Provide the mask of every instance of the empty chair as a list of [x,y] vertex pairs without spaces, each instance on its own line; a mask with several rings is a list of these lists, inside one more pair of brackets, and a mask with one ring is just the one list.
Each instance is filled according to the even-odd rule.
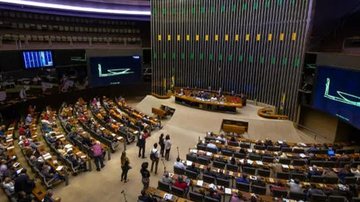
[[269,151],[279,151],[282,149],[278,146],[268,146],[267,149]]
[[292,148],[288,147],[282,147],[281,150],[283,152],[288,152],[286,153],[292,152]]
[[254,149],[259,150],[265,150],[266,148],[266,146],[262,145],[254,145]]
[[245,148],[250,148],[251,146],[251,144],[249,143],[241,142],[240,145],[240,147]]
[[223,155],[231,157],[233,154],[233,152],[229,150],[222,150],[221,152]]
[[292,161],[292,165],[295,166],[304,166],[306,163],[306,161],[302,159],[295,159]]
[[254,161],[259,160],[263,159],[262,158],[261,156],[256,154],[250,153],[249,156],[250,161],[251,160],[256,160]]
[[312,194],[311,197],[310,201],[313,202],[325,202],[327,201],[327,197],[326,195]]
[[351,154],[355,153],[355,150],[353,149],[338,149],[337,148],[336,153],[341,154]]
[[264,177],[270,177],[270,170],[261,169],[257,169],[257,175]]
[[228,141],[228,145],[231,146],[238,147],[239,145],[239,143],[235,141]]
[[280,158],[279,161],[279,163],[289,165],[291,163],[291,159],[285,158]]
[[177,196],[182,197],[184,196],[184,190],[180,188],[173,186],[171,188],[173,194]]
[[203,174],[203,181],[207,183],[214,183],[215,181],[215,177],[209,175]]
[[190,200],[194,201],[195,202],[202,202],[204,197],[202,194],[190,191],[189,194]]
[[198,175],[197,173],[189,170],[185,170],[185,175],[190,178],[193,179],[197,179]]
[[157,189],[170,193],[170,185],[167,183],[161,182],[163,181],[158,181],[158,185]]
[[291,192],[289,194],[289,198],[293,200],[300,201],[300,200],[305,201],[306,201],[306,195],[305,193]]
[[291,176],[292,179],[298,179],[300,181],[305,181],[307,178],[308,177],[304,174],[296,173],[292,173]]
[[250,184],[244,183],[240,183],[236,182],[236,188],[240,190],[240,191],[249,192],[250,190]]
[[324,178],[322,176],[318,176],[314,175],[312,177],[311,175],[310,181],[313,182],[318,183],[322,183]]
[[351,167],[358,167],[359,164],[360,166],[360,161],[354,161],[351,163]]
[[205,165],[211,164],[210,163],[210,159],[209,159],[205,157],[200,157],[197,159],[198,163]]
[[218,149],[209,147],[206,147],[206,151],[208,151],[212,153],[217,153],[218,151]]
[[213,167],[220,168],[221,169],[225,169],[226,164],[222,162],[218,161],[213,161]]
[[185,171],[184,169],[180,168],[174,166],[173,169],[175,174],[182,175],[184,175]]
[[205,202],[219,202],[222,200],[220,199],[221,200],[213,198],[209,196],[205,196],[204,199]]
[[238,172],[239,168],[237,165],[227,164],[227,166],[226,166],[228,171],[237,172]]
[[272,163],[273,163],[274,159],[274,157],[268,156],[263,156],[262,159],[263,162]]
[[187,154],[186,156],[186,160],[194,162],[197,162],[197,156],[192,154]]
[[275,197],[282,198],[286,198],[288,194],[287,190],[273,190],[273,196]]
[[337,184],[338,182],[338,177],[324,177],[323,180],[324,183],[331,184]]
[[216,182],[217,180],[217,185],[226,187],[230,187],[230,180],[228,179],[217,178]]
[[323,167],[332,168],[337,167],[337,162],[333,161],[324,161],[323,163]]
[[283,172],[279,172],[276,174],[277,178],[282,179],[288,180],[290,178],[290,174],[288,173]]
[[345,196],[341,196],[331,195],[328,197],[328,202],[347,202],[347,198]]
[[344,179],[344,183],[347,184],[356,184],[357,178],[355,177],[345,177]]
[[201,150],[206,151],[206,145],[200,144],[198,144],[197,147],[198,150]]
[[294,148],[293,151],[293,153],[304,153],[305,152],[303,148]]
[[251,167],[243,167],[242,170],[242,172],[253,175],[255,175],[256,171],[256,169]]
[[360,197],[353,197],[351,200],[351,202],[360,202]]
[[261,195],[265,195],[266,193],[266,187],[260,186],[251,186],[251,192],[257,194]]
[[234,157],[242,159],[246,157],[246,154],[237,152],[235,152],[234,155]]

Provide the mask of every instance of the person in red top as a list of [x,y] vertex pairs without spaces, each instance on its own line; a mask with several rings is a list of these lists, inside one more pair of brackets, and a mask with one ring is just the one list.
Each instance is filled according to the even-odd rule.
[[174,184],[175,187],[180,188],[184,190],[185,190],[189,187],[188,186],[186,182],[185,183],[182,176],[178,176],[178,179]]
[[23,125],[19,128],[19,136],[24,136],[25,134],[25,129]]

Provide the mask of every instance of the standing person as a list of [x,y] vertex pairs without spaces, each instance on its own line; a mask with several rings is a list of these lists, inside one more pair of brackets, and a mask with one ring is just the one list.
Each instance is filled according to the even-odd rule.
[[164,134],[162,133],[159,138],[159,142],[158,142],[160,146],[160,151],[161,157],[165,157],[164,156],[165,145]]
[[123,151],[121,157],[121,169],[122,167],[121,181],[125,180],[124,181],[125,184],[128,180],[127,179],[127,175],[128,171],[131,167],[130,166],[130,162],[127,156],[126,157],[126,153],[127,152]]
[[150,158],[152,162],[151,167],[151,172],[153,171],[154,165],[155,163],[155,174],[157,174],[159,159],[159,153],[158,148],[157,150],[158,145],[156,142],[153,146],[153,148],[151,150],[150,154]]
[[29,175],[28,177],[26,168],[23,168],[17,178],[15,178],[14,188],[15,192],[15,193],[24,192],[27,194],[31,194],[33,189],[35,186],[35,184],[33,180],[30,180]]
[[138,158],[139,157],[146,158],[145,155],[146,139],[148,136],[148,134],[143,132],[142,131],[138,139],[137,145],[139,148]]
[[166,135],[165,142],[165,158],[168,162],[169,161],[169,157],[171,146],[172,145],[170,140],[170,136],[168,135]]
[[140,172],[142,177],[143,189],[144,190],[145,190],[149,187],[150,179],[150,173],[147,168],[148,168],[148,162],[143,162],[141,166],[141,168]]
[[[105,166],[103,162],[103,149],[99,141],[96,141],[94,145],[92,146],[92,150],[94,158],[94,161],[97,168],[97,171],[99,171]],[[101,165],[101,169],[100,167]]]

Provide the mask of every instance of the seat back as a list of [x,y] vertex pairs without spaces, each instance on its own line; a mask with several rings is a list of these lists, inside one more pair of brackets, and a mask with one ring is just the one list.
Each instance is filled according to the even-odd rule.
[[254,194],[265,195],[266,193],[266,187],[261,186],[257,186],[255,185],[256,186],[251,186],[251,192],[256,193]]
[[322,176],[317,176],[313,175],[313,177],[312,175],[310,181],[312,182],[319,183],[323,183],[324,179]]
[[224,169],[226,164],[222,162],[218,161],[213,161],[213,167],[220,168],[220,169]]
[[197,157],[191,154],[187,154],[186,156],[186,160],[192,161],[193,162],[197,162]]
[[249,143],[241,142],[240,145],[241,148],[250,148],[251,146],[251,144]]
[[185,171],[184,169],[180,168],[174,166],[173,169],[175,174],[182,175],[184,175]]
[[360,202],[360,197],[353,197],[351,200],[351,202]]
[[206,151],[208,151],[212,153],[217,153],[218,151],[216,148],[206,147]]
[[278,146],[268,146],[267,149],[269,151],[279,151],[282,149]]
[[182,197],[184,196],[184,190],[180,188],[173,186],[171,188],[173,194],[177,196]]
[[312,194],[311,197],[310,201],[313,202],[327,202],[327,197],[326,195]]
[[230,158],[233,154],[233,152],[229,150],[222,150],[221,153],[225,156],[229,156]]
[[218,178],[217,178],[216,182],[217,180],[217,185],[226,187],[230,187],[230,180],[226,179]]
[[292,179],[298,179],[300,181],[305,181],[307,178],[308,177],[304,174],[296,173],[292,173],[291,176]]
[[250,190],[250,185],[246,183],[240,183],[236,182],[236,188],[240,190],[240,191],[249,192]]
[[275,197],[282,198],[286,198],[288,194],[287,190],[273,190],[273,196]]
[[246,157],[246,154],[237,152],[235,152],[234,155],[234,157],[242,159]]
[[185,171],[185,175],[191,179],[197,179],[198,175],[197,173],[186,169]]
[[158,181],[158,185],[157,189],[170,193],[170,185],[161,181]]
[[283,152],[292,152],[292,148],[288,147],[282,147],[281,150]]
[[280,158],[279,161],[279,163],[288,165],[291,164],[291,159],[285,158]]
[[202,144],[198,144],[197,147],[198,150],[201,150],[206,151],[206,147],[207,149],[206,145]]
[[259,150],[265,150],[266,148],[266,146],[262,145],[254,145],[254,149]]
[[306,201],[306,195],[305,193],[291,192],[289,194],[289,198],[293,200],[300,201],[300,200],[305,201]]
[[204,197],[204,202],[219,202],[222,201],[208,196],[207,196]]
[[198,193],[190,191],[189,194],[190,200],[194,201],[195,202],[202,202],[204,197],[204,196]]
[[328,198],[328,202],[346,202],[347,200],[347,198],[343,196],[330,195]]
[[292,163],[293,166],[304,166],[306,163],[306,161],[302,159],[294,159]]
[[254,154],[250,153],[249,156],[250,161],[251,160],[256,160],[254,161],[258,160],[261,160],[262,158],[260,155],[256,154]]
[[238,147],[239,145],[240,144],[236,141],[228,141],[228,145],[231,146]]
[[215,177],[209,175],[203,174],[203,181],[207,183],[214,183],[215,181]]
[[263,162],[272,163],[273,163],[274,159],[274,157],[264,156],[263,155],[262,160]]
[[239,171],[239,167],[237,165],[227,164],[227,166],[226,166],[228,171],[237,172]]
[[338,182],[338,177],[324,177],[323,180],[324,183],[331,184],[337,184]]
[[357,178],[355,177],[345,177],[344,179],[344,183],[349,185],[350,184],[356,184],[357,180]]
[[198,163],[199,163],[203,165],[207,165],[206,166],[210,164],[210,159],[204,157],[200,157],[197,159]]
[[278,172],[276,176],[278,177],[276,178],[288,180],[290,178],[290,174],[288,173],[282,172]]
[[257,172],[258,175],[264,177],[270,177],[270,170],[260,169],[258,169]]
[[256,169],[251,167],[243,167],[242,170],[242,172],[247,173],[253,175],[255,175],[256,171]]

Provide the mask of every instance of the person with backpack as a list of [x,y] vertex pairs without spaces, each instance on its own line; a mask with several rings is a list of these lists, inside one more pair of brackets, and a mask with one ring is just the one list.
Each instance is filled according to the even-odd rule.
[[156,142],[151,150],[150,154],[150,158],[152,162],[151,166],[151,170],[150,171],[152,172],[154,168],[154,164],[155,166],[155,174],[157,174],[159,159],[159,153],[158,148],[157,150],[158,145]]
[[164,134],[162,133],[159,138],[159,142],[158,142],[160,146],[160,151],[161,157],[164,157],[165,145],[165,143]]

